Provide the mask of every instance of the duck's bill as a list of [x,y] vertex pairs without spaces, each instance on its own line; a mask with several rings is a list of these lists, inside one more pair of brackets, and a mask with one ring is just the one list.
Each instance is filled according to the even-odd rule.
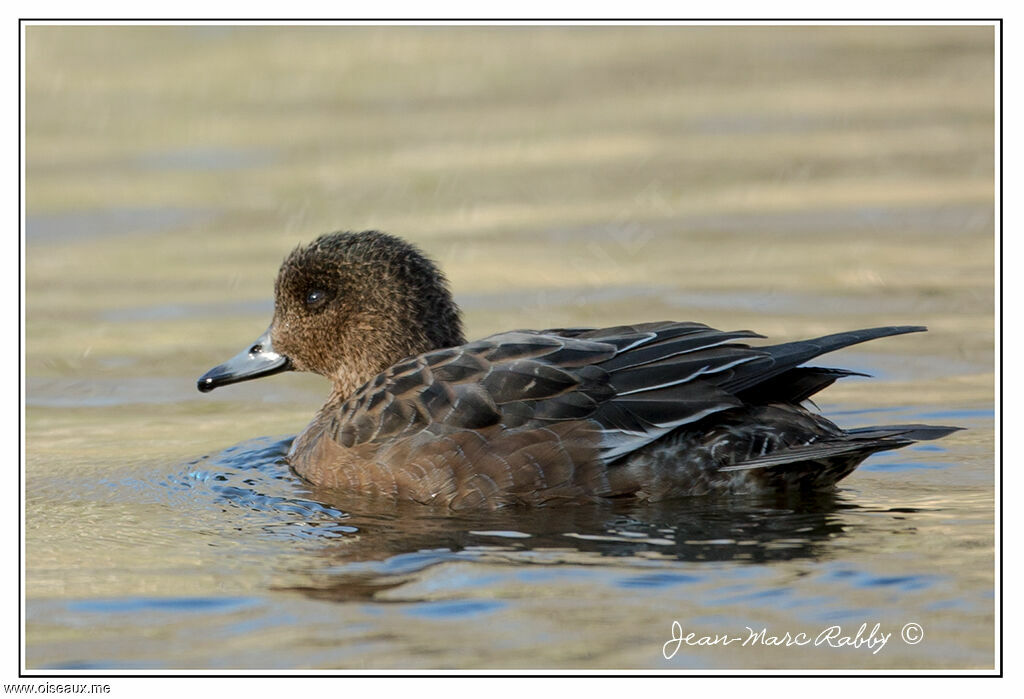
[[208,392],[218,387],[287,371],[292,369],[290,362],[286,356],[278,354],[273,349],[269,329],[251,346],[226,362],[219,365],[204,374],[197,382],[198,391]]

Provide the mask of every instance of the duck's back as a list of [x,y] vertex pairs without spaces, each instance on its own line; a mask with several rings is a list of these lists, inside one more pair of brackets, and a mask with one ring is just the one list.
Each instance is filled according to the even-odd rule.
[[520,503],[535,504],[600,497],[634,496],[656,499],[713,492],[747,492],[771,488],[826,488],[850,473],[868,454],[947,434],[952,428],[912,425],[845,431],[798,404],[850,371],[798,366],[823,353],[875,338],[924,330],[910,326],[854,331],[801,342],[755,348],[738,341],[761,336],[748,331],[722,332],[697,323],[664,322],[608,328],[507,332],[462,346],[429,352],[397,363],[346,399],[329,403],[294,444],[289,460],[299,474],[318,485],[462,508]]

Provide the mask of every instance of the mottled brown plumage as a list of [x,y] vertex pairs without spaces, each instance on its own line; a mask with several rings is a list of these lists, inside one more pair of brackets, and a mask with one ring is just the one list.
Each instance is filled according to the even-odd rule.
[[275,314],[267,334],[251,348],[200,378],[201,390],[286,369],[314,371],[333,380],[331,397],[293,445],[288,460],[296,473],[319,486],[458,508],[535,505],[629,496],[654,500],[705,493],[830,488],[872,453],[947,434],[955,428],[908,425],[845,431],[798,404],[851,371],[798,366],[825,352],[880,337],[924,330],[913,326],[853,331],[802,342],[755,348],[739,341],[760,336],[748,331],[722,332],[698,323],[662,322],[599,329],[581,328],[507,332],[465,344],[456,306],[438,269],[413,246],[380,232],[330,234],[294,251],[283,264],[275,286]]

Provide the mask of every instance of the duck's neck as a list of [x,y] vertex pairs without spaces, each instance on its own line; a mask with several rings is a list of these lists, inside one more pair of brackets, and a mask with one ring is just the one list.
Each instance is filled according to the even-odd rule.
[[340,368],[331,378],[332,382],[332,390],[328,403],[333,404],[340,404],[349,398],[361,387],[391,366],[394,362],[384,361],[372,362],[367,357],[364,361],[348,363]]
[[423,336],[412,338],[407,336],[400,340],[394,335],[390,336],[389,342],[378,345],[375,352],[368,343],[351,351],[344,364],[331,376],[332,386],[330,402],[341,403],[348,399],[365,384],[394,365],[410,357],[432,351],[466,343],[460,329],[440,338],[442,342]]

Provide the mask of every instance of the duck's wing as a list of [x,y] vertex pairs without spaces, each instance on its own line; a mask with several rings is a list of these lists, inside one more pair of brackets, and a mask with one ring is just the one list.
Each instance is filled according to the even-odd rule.
[[586,422],[604,463],[609,463],[653,441],[672,430],[719,412],[754,402],[802,399],[849,372],[796,366],[820,354],[874,338],[924,329],[916,327],[880,328],[755,349],[738,341],[761,336],[749,331],[720,331],[698,323],[661,322],[599,329],[582,328],[505,332],[473,343],[420,355],[398,363],[359,390],[341,409],[333,437],[344,446],[390,443],[425,431],[440,437],[454,432],[500,426],[514,430],[542,429],[570,422]]
[[462,430],[500,425],[506,428],[542,428],[569,421],[589,421],[600,440],[601,455],[609,461],[655,439],[675,427],[742,403],[739,399],[703,378],[764,356],[758,351],[733,342],[738,338],[758,337],[749,331],[722,332],[700,324],[667,322],[599,329],[566,329],[504,332],[466,345],[423,354],[395,365],[358,391],[341,409],[334,438],[344,446],[394,441],[426,430],[439,436]]
[[[586,401],[583,385],[598,394],[603,387],[588,384],[578,371],[615,355],[615,345],[532,331],[515,331],[493,336],[469,344],[422,354],[394,365],[363,387],[341,407],[336,439],[344,446],[391,441],[427,430],[439,435],[459,430],[484,428],[495,425],[519,426],[527,416],[521,408],[543,402],[552,413],[568,416],[579,401]],[[575,413],[583,416],[592,412],[576,407]]]

